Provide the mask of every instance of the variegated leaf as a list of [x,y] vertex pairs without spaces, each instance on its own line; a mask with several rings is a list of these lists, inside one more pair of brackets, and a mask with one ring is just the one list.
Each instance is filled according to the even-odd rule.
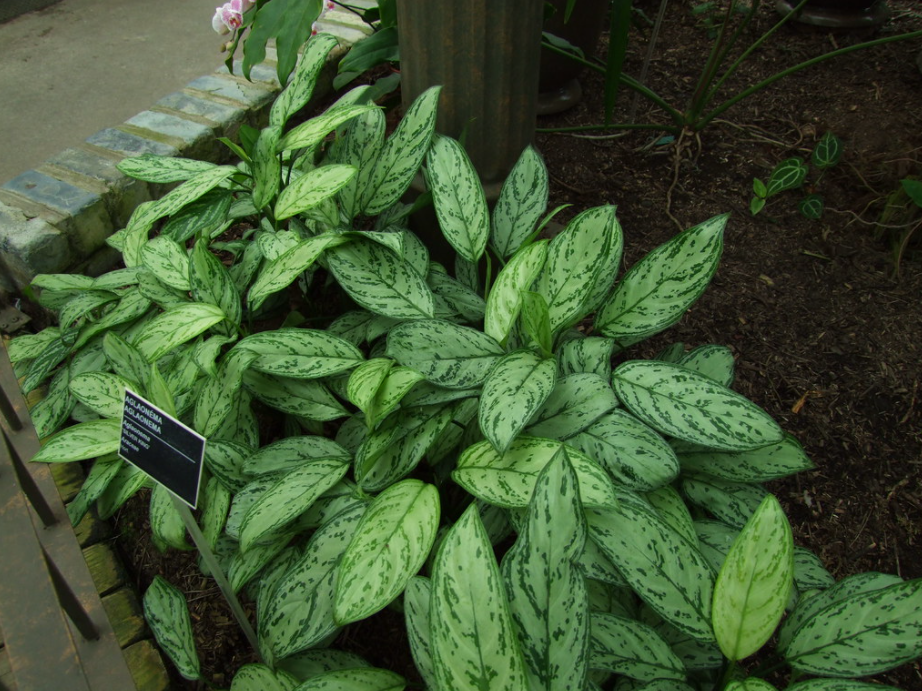
[[453,139],[436,134],[432,139],[427,158],[426,179],[433,198],[433,203],[442,233],[459,255],[470,262],[477,262],[483,254],[488,240],[490,228],[486,198],[478,175],[460,143]]
[[231,501],[231,492],[217,477],[211,477],[205,485],[199,504],[201,515],[202,533],[207,543],[214,549],[220,536],[223,531]]
[[448,312],[448,318],[458,317],[467,322],[478,322],[483,319],[485,311],[485,302],[478,294],[460,282],[450,277],[439,265],[433,264],[429,269],[427,282],[436,297]]
[[725,523],[738,528],[742,528],[768,493],[761,486],[747,483],[737,483],[723,480],[700,474],[684,473],[682,480],[682,488],[689,501],[709,512]]
[[407,685],[406,680],[398,674],[384,669],[369,667],[326,672],[315,677],[309,679],[297,687],[297,691],[403,691]]
[[387,336],[387,355],[401,364],[419,371],[428,381],[443,387],[453,389],[471,388],[483,382],[492,366],[504,352],[502,347],[492,338],[480,331],[439,320],[418,320],[395,326]]
[[[389,372],[394,365],[394,361],[388,358],[374,358],[363,363],[354,369],[350,375],[347,387],[347,392],[349,400],[367,415],[377,392],[387,378]],[[369,423],[369,428],[374,426]]]
[[677,364],[686,367],[706,376],[723,386],[730,387],[734,380],[735,359],[731,350],[725,346],[715,345],[705,345],[694,349],[678,360]]
[[88,372],[76,376],[71,379],[69,387],[72,394],[80,401],[104,417],[117,418],[121,416],[124,402],[125,388],[137,386],[132,382],[118,375],[102,372]]
[[680,630],[704,641],[715,640],[710,623],[714,575],[708,563],[697,549],[669,527],[649,504],[626,491],[616,490],[617,503],[613,506],[587,510],[590,535],[642,599],[664,619]]
[[623,363],[613,372],[613,385],[620,401],[635,415],[658,431],[677,438],[721,450],[732,451],[747,451],[780,442],[784,436],[781,429],[768,414],[744,397],[721,386],[702,374],[665,362],[633,360]]
[[620,263],[623,246],[623,236],[615,214],[615,206],[602,206],[585,211],[572,220],[551,242],[548,247],[547,260],[537,280],[535,290],[544,297],[548,304],[551,330],[556,332],[577,322],[588,314],[592,307],[591,302],[600,285],[612,286],[615,275],[608,275],[611,263],[617,267]]
[[260,475],[282,471],[288,472],[296,469],[313,460],[337,460],[346,463],[351,462],[351,456],[348,451],[331,439],[320,436],[298,436],[284,438],[262,447],[258,451],[247,458],[240,465],[242,472],[251,475]]
[[98,320],[84,325],[74,345],[77,349],[81,348],[94,337],[99,334],[106,332],[113,327],[133,321],[149,313],[151,305],[151,301],[141,293],[140,288],[135,288],[123,294],[118,305],[107,312]]
[[813,464],[806,455],[801,445],[791,435],[785,434],[781,442],[749,451],[735,452],[722,452],[705,449],[690,453],[681,453],[678,457],[683,469],[706,473],[715,477],[736,482],[757,483],[780,478],[813,468]]
[[698,547],[698,541],[693,518],[682,496],[671,485],[666,485],[643,495],[646,500],[657,512],[667,525],[693,545]]
[[162,283],[178,290],[185,291],[190,290],[189,275],[189,258],[185,249],[175,241],[165,236],[159,236],[146,243],[141,251],[142,262]]
[[327,56],[338,44],[336,37],[327,33],[321,33],[311,38],[306,44],[296,68],[288,84],[273,102],[269,116],[269,124],[283,126],[288,122],[289,118],[308,103],[314,90],[320,72],[327,63]]
[[733,528],[722,522],[708,519],[695,521],[694,525],[700,551],[711,565],[715,573],[719,572],[732,544],[739,532],[738,528]]
[[72,349],[63,339],[59,338],[48,342],[39,355],[32,360],[21,385],[22,394],[26,394],[38,387],[48,376],[64,359]]
[[721,215],[683,232],[651,252],[629,270],[596,318],[596,326],[603,335],[613,338],[622,345],[631,345],[675,324],[704,291],[716,270],[722,249],[722,235],[729,215]]
[[255,352],[258,356],[251,364],[252,369],[265,373],[301,379],[315,379],[339,373],[352,368],[364,362],[363,354],[352,344],[336,336],[320,330],[293,328],[283,328],[250,335],[240,341],[234,348]]
[[[818,611],[798,628],[782,650],[785,659],[794,669],[815,674],[834,676],[866,676],[887,671],[922,655],[922,579],[915,579],[868,592],[859,592],[839,600]],[[810,599],[821,597],[831,591],[826,591]]]
[[59,324],[65,329],[65,334],[72,326],[80,326],[79,321],[85,317],[93,318],[95,312],[106,305],[116,301],[120,298],[115,292],[103,290],[89,290],[80,293],[65,303],[59,312],[58,317]]
[[226,419],[230,417],[237,401],[237,397],[248,367],[259,356],[255,353],[244,350],[232,350],[221,365],[219,376],[206,380],[200,391],[195,403],[193,425],[204,437],[212,437]]
[[209,439],[205,447],[204,462],[207,469],[228,489],[235,494],[244,488],[251,478],[245,475],[242,469],[244,462],[252,452],[251,448],[239,442]]
[[423,380],[423,375],[411,368],[399,366],[390,369],[380,387],[375,390],[373,397],[364,410],[367,424],[370,428],[375,428],[392,412],[397,409],[405,395],[418,383]]
[[115,475],[108,483],[98,499],[97,504],[99,518],[106,521],[113,516],[119,508],[151,480],[149,476],[132,464],[122,463]]
[[357,239],[352,242],[328,251],[327,257],[331,271],[348,294],[361,306],[380,315],[401,319],[418,319],[432,316],[434,308],[433,295],[422,277],[403,259],[377,243],[362,239]]
[[532,285],[542,269],[547,255],[547,241],[542,240],[519,250],[497,276],[488,296],[485,309],[484,332],[498,342],[504,345],[521,310],[524,291],[530,291]]
[[605,470],[583,454],[554,440],[519,436],[505,453],[499,454],[490,442],[480,442],[467,448],[458,460],[457,467],[452,473],[452,478],[473,495],[489,503],[507,508],[523,508],[529,504],[539,473],[562,448],[565,452],[577,475],[582,503],[586,506],[607,506],[615,501],[614,488]]
[[408,479],[388,487],[372,501],[358,525],[342,559],[337,580],[334,610],[335,620],[342,625],[366,618],[380,610],[400,595],[410,578],[418,572],[428,557],[436,536],[440,515],[439,494],[435,487],[414,479]]
[[124,462],[114,453],[97,458],[84,481],[79,491],[66,508],[72,526],[76,527],[83,519],[91,506],[101,495],[109,484],[119,471]]
[[777,691],[776,687],[764,680],[756,677],[749,677],[744,679],[731,681],[726,687],[726,691]]
[[117,451],[119,447],[121,421],[117,419],[103,419],[78,424],[64,429],[48,438],[31,460],[35,462],[67,462],[91,459]]
[[149,182],[164,184],[184,181],[197,174],[215,168],[215,164],[204,161],[178,157],[161,156],[150,154],[141,154],[143,155],[123,159],[116,166],[121,172],[133,178]]
[[620,485],[638,491],[650,491],[669,483],[679,475],[679,464],[675,454],[662,437],[624,410],[615,409],[600,418],[581,432],[567,439],[565,443],[578,449],[602,465]]
[[521,320],[521,328],[528,345],[539,348],[542,354],[547,357],[551,356],[553,347],[552,336],[548,307],[545,298],[538,293],[526,290],[522,295]]
[[239,293],[228,271],[219,259],[209,251],[206,241],[200,239],[194,247],[189,260],[189,281],[193,297],[199,302],[215,305],[222,311],[227,321],[218,326],[226,336],[232,336],[241,322],[242,314]]
[[343,236],[330,233],[309,238],[298,243],[264,265],[250,288],[247,298],[250,308],[256,308],[270,295],[286,288],[308,269],[327,248],[342,244],[347,241]]
[[810,680],[801,681],[787,687],[785,691],[900,691],[895,687],[876,683],[872,683],[848,679],[820,678],[808,679]]
[[71,393],[69,389],[70,374],[67,369],[61,369],[51,380],[46,395],[28,411],[37,437],[43,439],[58,430],[69,417],[77,404],[77,400]]
[[225,313],[215,305],[201,303],[190,303],[175,307],[157,316],[142,328],[133,340],[133,345],[148,362],[154,362],[175,348],[192,339],[225,319]]
[[592,642],[591,665],[593,669],[602,669],[642,681],[652,681],[656,679],[673,679],[684,682],[686,675],[685,667],[669,646],[650,626],[617,615],[596,612],[591,615],[591,632]]
[[570,340],[558,347],[555,353],[558,361],[559,371],[562,376],[578,373],[586,373],[595,374],[602,377],[608,382],[611,375],[611,360],[615,342],[611,339],[600,337],[587,337]]
[[298,652],[277,661],[277,668],[287,671],[299,679],[307,679],[325,672],[341,669],[350,669],[370,666],[365,660],[355,653],[331,649],[316,648]]
[[793,585],[793,539],[790,527],[779,503],[773,496],[768,495],[737,536],[720,570],[714,589],[712,620],[715,635],[722,652],[730,661],[738,661],[758,651],[773,634],[784,613]]
[[404,592],[403,605],[407,636],[409,640],[411,653],[417,670],[428,688],[435,689],[437,685],[432,657],[430,608],[431,600],[431,583],[428,578],[414,576],[408,582]]
[[334,107],[322,114],[312,118],[290,130],[284,137],[278,147],[278,151],[288,151],[298,149],[312,149],[324,140],[329,133],[356,117],[378,108],[374,105],[351,104]]
[[527,431],[530,435],[563,440],[574,436],[617,407],[618,402],[611,387],[607,381],[594,374],[574,374],[558,379],[553,390],[527,423]]
[[446,535],[438,551],[433,569],[430,615],[432,656],[438,687],[447,691],[475,688],[494,688],[506,691],[526,691],[528,687],[524,664],[498,566],[475,504],[471,505]]
[[377,215],[397,202],[410,185],[427,153],[434,130],[439,96],[441,87],[431,87],[421,94],[411,105],[395,131],[386,142],[363,191],[360,211],[366,215]]
[[323,459],[308,461],[298,468],[287,473],[262,495],[247,512],[240,527],[240,549],[245,552],[263,537],[289,523],[306,510],[321,494],[339,481],[348,469],[348,464],[338,460]]
[[315,169],[299,177],[279,193],[274,210],[276,219],[281,220],[287,219],[314,207],[334,195],[355,176],[356,170],[353,166],[335,165],[327,165]]
[[347,416],[347,411],[322,383],[314,380],[306,380],[267,374],[249,370],[244,375],[244,385],[254,396],[264,403],[282,412],[304,417],[312,420],[325,421]]
[[356,176],[340,189],[338,196],[343,213],[348,219],[352,219],[359,213],[362,194],[368,185],[371,174],[383,148],[386,125],[386,119],[381,109],[373,109],[355,117],[349,124],[343,136],[335,143],[330,156],[335,162],[354,166],[358,171]]
[[387,419],[379,428],[368,435],[355,454],[356,478],[362,488],[367,491],[379,491],[408,474],[416,467],[429,447],[451,423],[452,405],[441,404],[437,405],[408,408]]
[[835,579],[824,566],[816,554],[805,548],[794,546],[794,576],[795,586],[802,592],[810,590],[831,588],[835,583]]
[[281,579],[259,625],[260,638],[265,639],[277,657],[282,658],[317,644],[338,628],[332,614],[338,566],[364,511],[364,506],[358,505],[343,511],[314,533],[307,545],[303,556]]
[[181,516],[174,506],[171,493],[165,486],[158,484],[152,490],[149,508],[149,512],[151,533],[155,543],[163,546],[181,550],[190,550],[194,548],[186,539],[186,528]]
[[170,659],[184,678],[191,680],[199,679],[201,675],[199,659],[196,650],[188,609],[185,598],[181,592],[162,577],[157,575],[143,596],[144,616],[160,648]]
[[103,339],[103,350],[106,358],[117,373],[129,380],[140,384],[142,388],[146,387],[149,371],[149,364],[142,354],[135,347],[124,340],[113,331],[109,331]]
[[524,530],[503,560],[502,569],[512,615],[516,624],[530,689],[583,691],[589,665],[589,607],[585,579],[575,564],[584,549],[587,528],[580,499],[577,476],[565,453],[560,449],[540,473],[530,502]]
[[209,191],[197,200],[191,202],[164,224],[160,231],[161,236],[166,236],[179,243],[183,243],[195,236],[206,239],[214,236],[230,224],[230,213],[233,196],[230,190],[219,189]]
[[230,691],[291,691],[288,687],[283,685],[272,670],[267,665],[256,663],[250,663],[240,667],[235,674],[232,682]]
[[47,327],[38,333],[18,336],[6,343],[8,357],[13,364],[21,361],[33,359],[39,356],[44,349],[53,341],[59,340],[61,333],[59,327]]
[[484,383],[479,412],[479,423],[484,434],[498,452],[504,453],[529,420],[551,393],[556,381],[556,362],[552,359],[543,359],[529,351],[516,351],[502,357],[490,371]]
[[526,239],[531,235],[547,206],[549,185],[547,169],[541,156],[532,146],[527,146],[504,182],[492,214],[492,244],[501,258],[506,258],[516,253]]
[[234,592],[238,592],[249,583],[271,562],[286,548],[291,539],[293,530],[283,530],[266,537],[263,542],[255,545],[245,552],[238,551],[233,554],[227,568],[229,581]]

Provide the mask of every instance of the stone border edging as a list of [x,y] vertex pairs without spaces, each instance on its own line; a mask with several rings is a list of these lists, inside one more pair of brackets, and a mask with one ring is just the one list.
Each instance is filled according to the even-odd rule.
[[[121,159],[146,153],[222,162],[230,159],[231,153],[216,140],[220,137],[235,138],[242,122],[258,128],[267,122],[269,109],[281,87],[276,74],[275,50],[267,47],[267,60],[251,70],[252,83],[222,67],[191,82],[120,125],[101,130],[78,145],[60,152],[32,170],[26,171],[0,187],[0,297],[20,293],[37,274],[75,272],[97,275],[110,269],[119,255],[104,243],[113,232],[124,227],[134,209],[143,202],[160,197],[166,190],[165,186],[133,179],[120,172],[116,166]],[[366,34],[363,23],[351,13],[334,9],[321,21],[321,30],[335,35],[341,44],[328,58],[327,70],[318,83],[314,99],[330,92],[337,63],[353,44]]]

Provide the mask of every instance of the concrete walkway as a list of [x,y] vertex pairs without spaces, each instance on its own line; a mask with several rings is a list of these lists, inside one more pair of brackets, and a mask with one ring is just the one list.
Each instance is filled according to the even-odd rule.
[[151,106],[155,101],[220,66],[225,58],[219,51],[223,39],[211,29],[211,18],[218,0],[64,0],[45,9],[20,16],[0,25],[0,185],[36,166],[57,152],[77,144],[103,128],[116,125]]

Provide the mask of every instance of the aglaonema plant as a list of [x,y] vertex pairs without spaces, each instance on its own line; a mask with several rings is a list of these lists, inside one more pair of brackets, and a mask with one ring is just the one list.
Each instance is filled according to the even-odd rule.
[[[624,237],[613,206],[580,212],[552,241],[535,239],[547,215],[548,173],[536,150],[525,150],[490,212],[475,171],[459,143],[434,134],[438,89],[424,93],[388,138],[381,110],[360,103],[361,92],[286,133],[285,122],[306,97],[325,51],[323,38],[315,42],[239,167],[144,157],[122,165],[139,177],[183,184],[137,212],[111,243],[121,249],[127,268],[97,277],[39,276],[43,304],[58,311],[60,326],[12,342],[10,352],[29,390],[50,379],[45,399],[32,410],[44,443],[36,462],[93,461],[87,480],[69,510],[76,523],[95,502],[103,516],[111,514],[150,479],[115,456],[122,393],[127,385],[206,436],[206,477],[197,520],[234,587],[255,602],[260,661],[237,670],[231,689],[403,689],[405,678],[330,646],[342,628],[393,606],[404,612],[408,644],[420,676],[430,689],[757,690],[774,689],[764,677],[789,679],[797,691],[861,690],[865,686],[849,679],[890,669],[922,653],[922,582],[866,573],[836,583],[811,552],[794,547],[787,520],[762,483],[812,467],[801,447],[755,404],[731,390],[734,357],[722,346],[672,346],[650,361],[630,357],[630,347],[676,323],[702,293],[718,267],[726,215],[688,229],[645,256],[617,281]],[[183,596],[160,578],[144,594],[145,614],[162,648],[187,678],[201,675]],[[444,241],[457,253],[452,268],[431,262],[426,242],[406,228],[410,208],[399,200],[422,166]],[[152,537],[162,548],[189,549],[183,525],[164,489],[154,489],[150,501]],[[247,218],[253,229],[240,240],[221,237],[229,221]],[[316,314],[291,314],[291,295],[315,300]]]

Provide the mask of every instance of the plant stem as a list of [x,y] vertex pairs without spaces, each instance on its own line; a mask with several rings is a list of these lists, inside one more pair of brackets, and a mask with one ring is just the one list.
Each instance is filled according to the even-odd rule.
[[680,128],[667,125],[647,123],[642,124],[620,123],[615,123],[607,125],[603,124],[555,128],[537,128],[535,132],[546,133],[564,133],[588,131],[603,129],[636,130],[652,130],[667,131],[672,134],[676,135],[680,132]]
[[732,15],[736,5],[736,1],[732,0],[726,8],[723,21],[718,34],[711,47],[706,63],[699,76],[698,82],[687,107],[686,121],[692,123],[707,102],[705,95],[720,63],[721,56],[726,40],[726,35]]
[[[721,77],[710,90],[705,100],[705,104],[710,102],[724,83],[739,67],[743,62],[769,38],[773,35],[786,23],[801,10],[808,0],[800,0],[800,2],[786,15],[744,51],[727,69]],[[747,18],[747,22],[751,20],[752,14]]]
[[922,30],[897,35],[874,40],[839,49],[805,61],[772,76],[748,88],[722,104],[710,112],[701,120],[695,124],[695,130],[700,131],[716,117],[740,101],[783,78],[797,72],[829,59],[855,51],[895,41],[922,37]]
[[737,661],[728,661],[723,673],[720,681],[717,686],[718,691],[723,691],[732,680],[737,667]]

